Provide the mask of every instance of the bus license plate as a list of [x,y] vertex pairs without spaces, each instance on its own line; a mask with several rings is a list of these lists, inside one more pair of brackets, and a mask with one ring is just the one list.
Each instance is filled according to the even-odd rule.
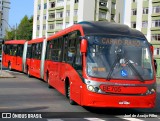
[[105,92],[111,93],[115,93],[128,94],[142,94],[146,92],[147,91],[147,87],[134,87],[120,86],[105,85],[100,85],[100,89]]
[[122,87],[120,86],[112,86],[102,85],[100,86],[101,90],[103,90],[105,92],[117,93],[121,93],[122,89]]

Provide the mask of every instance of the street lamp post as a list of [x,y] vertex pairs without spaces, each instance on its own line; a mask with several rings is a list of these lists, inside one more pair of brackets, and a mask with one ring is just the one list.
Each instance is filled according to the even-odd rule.
[[2,75],[2,67],[3,55],[3,48],[4,40],[2,40],[1,45],[1,71],[0,75]]

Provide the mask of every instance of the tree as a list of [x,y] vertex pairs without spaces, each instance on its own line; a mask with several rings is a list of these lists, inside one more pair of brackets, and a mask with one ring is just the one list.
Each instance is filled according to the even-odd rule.
[[17,28],[16,26],[16,30],[14,27],[13,29],[9,31],[7,29],[5,39],[8,40],[12,40],[16,38],[18,40],[30,40],[32,39],[32,35],[33,21],[33,17],[29,18],[27,17],[29,16],[25,15],[24,18],[23,18]]
[[15,35],[16,31],[14,28],[11,30],[6,30],[6,34],[4,38],[6,40],[11,40],[15,39]]

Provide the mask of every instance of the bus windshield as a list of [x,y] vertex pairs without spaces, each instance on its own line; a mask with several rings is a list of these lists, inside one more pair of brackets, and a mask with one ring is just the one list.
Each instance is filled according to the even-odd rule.
[[139,81],[149,80],[153,79],[153,71],[151,55],[149,45],[146,39],[135,38],[122,36],[118,36],[108,35],[110,36],[102,35],[98,35],[96,36],[86,36],[86,37],[88,41],[87,60],[87,72],[89,76],[94,77],[110,79],[120,79],[124,80],[128,79],[133,80],[141,80]]

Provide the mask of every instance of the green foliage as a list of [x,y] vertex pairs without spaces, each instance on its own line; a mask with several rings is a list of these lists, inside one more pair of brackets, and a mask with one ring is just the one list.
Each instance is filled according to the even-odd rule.
[[32,39],[32,35],[33,21],[33,17],[29,18],[27,17],[29,16],[24,16],[24,18],[23,18],[18,26],[19,27],[12,28],[12,30],[8,31],[7,29],[5,39],[7,40],[11,40],[15,39],[20,40],[30,40]]
[[14,28],[11,30],[6,30],[6,34],[4,38],[6,40],[11,40],[15,39],[15,34],[16,30]]

